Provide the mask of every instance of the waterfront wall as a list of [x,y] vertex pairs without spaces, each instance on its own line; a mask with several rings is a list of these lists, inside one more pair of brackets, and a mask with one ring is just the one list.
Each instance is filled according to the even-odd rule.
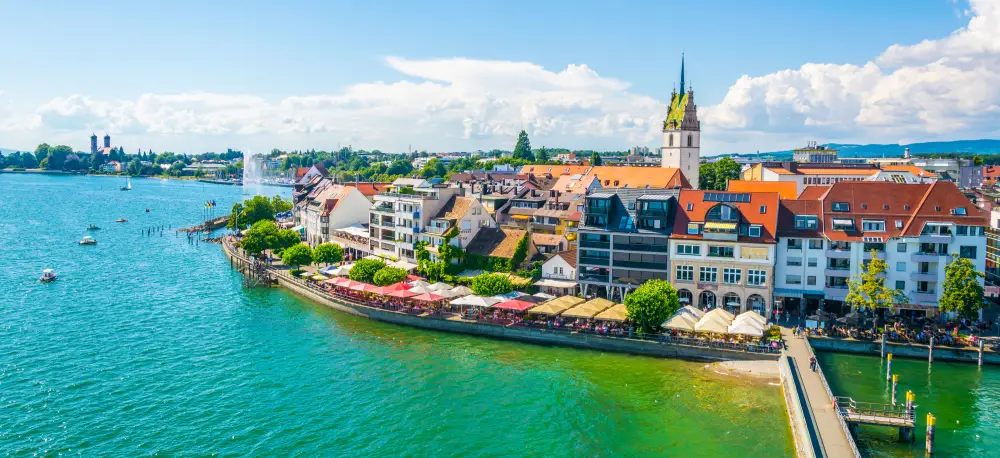
[[[881,355],[881,341],[861,341],[850,339],[842,339],[819,337],[810,337],[809,342],[815,350],[825,351],[873,355]],[[947,347],[935,346],[934,351],[934,361],[942,361],[965,362],[976,364],[978,360],[978,350],[970,349],[960,349]],[[886,353],[892,353],[894,357],[913,358],[927,360],[929,355],[929,347],[925,345],[902,344],[888,342]],[[983,364],[1000,365],[1000,354],[992,351],[983,351]]]
[[816,454],[813,446],[813,442],[800,399],[804,397],[801,386],[792,375],[788,357],[783,355],[779,360],[779,376],[788,415],[798,458],[814,458]]

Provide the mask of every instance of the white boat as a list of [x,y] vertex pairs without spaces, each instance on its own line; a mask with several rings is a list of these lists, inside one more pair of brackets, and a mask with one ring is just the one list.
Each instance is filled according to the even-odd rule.
[[43,275],[39,279],[40,282],[49,282],[56,281],[57,277],[53,270],[54,269],[47,268],[43,270]]
[[97,244],[97,241],[91,236],[86,236],[78,243],[81,245],[93,245]]
[[124,191],[129,191],[132,189],[130,179],[130,178],[127,174],[126,179],[126,186],[122,187],[121,190]]

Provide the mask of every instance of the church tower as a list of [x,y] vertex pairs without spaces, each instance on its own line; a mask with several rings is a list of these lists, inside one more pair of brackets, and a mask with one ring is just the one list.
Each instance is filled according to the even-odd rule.
[[91,154],[96,154],[98,147],[98,138],[95,133],[94,135],[92,132],[91,141]]
[[697,117],[693,91],[689,86],[685,94],[684,58],[682,54],[680,82],[682,93],[678,94],[675,89],[671,97],[667,115],[664,123],[661,149],[662,167],[678,168],[694,189],[698,189],[699,181],[700,153],[700,122]]
[[111,146],[111,137],[106,132],[106,134],[104,137],[104,147],[106,148],[110,148]]

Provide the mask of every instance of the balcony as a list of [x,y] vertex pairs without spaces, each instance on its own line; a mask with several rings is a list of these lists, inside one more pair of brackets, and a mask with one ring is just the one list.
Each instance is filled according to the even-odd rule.
[[644,210],[640,210],[638,213],[639,218],[647,217],[652,218],[662,218],[667,216],[667,211],[660,209],[648,209]]
[[919,252],[911,254],[911,261],[916,262],[939,262],[941,256],[945,256],[944,254],[940,254],[932,252]]
[[843,277],[845,278],[850,276],[850,267],[840,268],[827,267],[824,271],[824,274],[828,277]]
[[447,232],[451,228],[449,227],[427,226],[424,232],[428,234],[432,234],[441,235]]
[[651,270],[663,271],[667,270],[667,263],[665,259],[663,262],[645,262],[639,261],[617,260],[613,260],[614,267],[621,267],[642,269]]
[[613,248],[617,251],[637,251],[642,252],[663,253],[667,253],[669,249],[667,245],[636,244],[616,243]]
[[952,243],[952,234],[939,234],[929,233],[927,234],[921,234],[918,240],[922,243]]
[[392,214],[394,211],[392,204],[379,204],[371,208],[371,212],[385,213]]
[[910,279],[916,281],[921,281],[938,282],[938,276],[936,271],[931,271],[927,272],[910,272]]
[[421,194],[408,194],[400,193],[382,192],[376,195],[380,196],[391,197],[404,199],[425,200],[438,200],[438,197],[435,195]]
[[924,291],[920,291],[914,290],[909,293],[908,296],[911,302],[920,305],[933,305],[937,304],[938,300],[935,291],[931,290]]
[[609,258],[593,257],[589,257],[583,256],[579,258],[579,263],[582,264],[592,265],[599,266],[609,266]]
[[[875,257],[879,259],[884,260],[886,259],[886,255],[884,251],[876,251],[875,253]],[[863,260],[871,260],[873,257],[871,251],[867,251],[863,253]]]
[[580,247],[585,248],[610,249],[610,241],[597,241],[589,240],[581,238],[579,243]]
[[837,300],[844,300],[848,293],[848,288],[845,284],[845,286],[825,286],[824,290],[824,294],[826,299]]
[[834,259],[849,259],[851,253],[850,249],[827,249],[825,252],[826,257]]
[[593,282],[608,283],[608,274],[602,274],[586,273],[580,272],[578,280],[581,281]]

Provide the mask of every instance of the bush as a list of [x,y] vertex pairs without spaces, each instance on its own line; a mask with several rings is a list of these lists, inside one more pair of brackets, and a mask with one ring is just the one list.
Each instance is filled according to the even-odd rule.
[[407,274],[404,269],[392,267],[384,267],[376,272],[373,276],[373,284],[380,286],[388,286],[405,280]]
[[313,258],[313,254],[311,248],[307,245],[301,243],[284,250],[282,257],[282,263],[291,266],[311,265]]
[[372,283],[374,276],[377,272],[385,267],[385,263],[379,260],[365,259],[361,259],[354,264],[349,273],[349,278],[352,280],[367,283]]
[[510,260],[511,269],[517,269],[526,257],[528,248],[530,233],[526,232],[518,242]]
[[343,260],[344,252],[343,248],[338,245],[331,243],[324,243],[317,246],[314,251],[314,262],[330,264],[341,262]]
[[294,269],[290,269],[289,273],[294,277],[298,278],[304,270],[296,268],[292,268]]
[[628,318],[639,327],[642,332],[653,333],[659,331],[660,325],[679,309],[679,300],[675,289],[667,281],[654,279],[647,282],[625,297],[625,302]]
[[765,336],[766,339],[775,340],[781,340],[781,332],[779,327],[775,325],[771,325],[767,330]]
[[475,294],[482,296],[492,296],[507,293],[513,290],[513,286],[510,279],[506,275],[494,274],[481,274],[472,279],[471,287]]

